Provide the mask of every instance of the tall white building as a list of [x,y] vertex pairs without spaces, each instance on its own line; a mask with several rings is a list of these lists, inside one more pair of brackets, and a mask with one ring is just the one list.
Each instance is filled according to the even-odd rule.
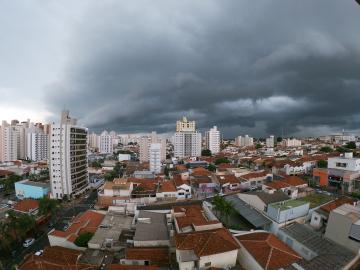
[[253,146],[254,144],[253,138],[247,135],[243,136],[245,137],[241,136],[238,136],[235,140],[235,144],[240,147],[244,147]]
[[26,132],[29,127],[29,122],[24,122],[16,124],[15,128],[17,136],[17,158],[20,159],[25,159],[26,157],[26,147],[27,149],[26,143],[27,139]]
[[93,132],[87,136],[89,136],[89,147],[95,150],[99,151],[100,147],[100,136]]
[[220,140],[221,142],[220,132],[215,125],[213,128],[206,132],[206,148],[210,150],[212,154],[216,154],[220,152]]
[[113,153],[113,141],[112,137],[107,131],[103,131],[100,135],[100,148],[99,150],[101,154],[109,154]]
[[41,129],[32,125],[26,132],[26,152],[25,157],[30,160],[35,161],[47,160],[49,155],[49,135],[44,133],[45,132]]
[[151,143],[149,150],[149,155],[150,171],[154,172],[155,173],[160,173],[161,171],[161,144],[159,143]]
[[273,135],[270,136],[270,137],[266,139],[266,147],[271,148],[273,148],[275,144],[275,139]]
[[159,143],[160,145],[160,158],[163,162],[166,158],[166,139],[164,138],[159,137],[155,131],[152,132],[152,133],[146,136],[142,136],[140,139],[139,144],[140,148],[139,153],[140,154],[139,158],[140,162],[149,162],[150,154],[150,147],[152,143]]
[[17,160],[17,154],[18,156],[17,147],[18,147],[17,140],[17,132],[14,126],[12,126],[5,121],[2,121],[2,125],[0,127],[0,162],[4,162]]
[[282,145],[286,147],[298,147],[302,145],[302,144],[301,140],[300,140],[293,138],[294,139],[287,138],[289,139],[285,139],[282,141]]
[[53,124],[51,129],[50,144],[50,176],[51,194],[53,198],[61,198],[65,195],[71,197],[83,193],[89,186],[87,154],[87,128],[78,126],[76,119],[70,118],[69,111],[62,111],[60,124]]
[[174,145],[174,156],[178,158],[190,157],[194,157],[201,156],[201,148],[202,140],[201,133],[197,132],[195,129],[196,126],[195,121],[188,121],[185,116],[183,119],[177,122],[176,128],[177,132],[174,135],[173,141]]
[[176,132],[195,132],[196,130],[196,125],[195,121],[188,121],[188,119],[184,116],[182,119],[177,121],[176,124]]

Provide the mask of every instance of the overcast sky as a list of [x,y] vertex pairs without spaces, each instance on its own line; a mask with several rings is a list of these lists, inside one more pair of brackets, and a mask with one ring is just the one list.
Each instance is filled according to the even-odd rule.
[[283,129],[286,135],[316,135],[345,130],[358,132],[360,127],[360,7],[354,0],[208,0],[204,1],[184,0],[129,1],[121,0],[62,0],[0,0],[0,119],[31,119],[37,121],[58,121],[61,110],[65,107],[86,126],[95,131],[106,129],[122,132],[171,132],[175,130],[175,121],[185,115],[198,122],[199,128],[204,129],[217,125],[227,137],[243,134],[257,136],[280,135]]

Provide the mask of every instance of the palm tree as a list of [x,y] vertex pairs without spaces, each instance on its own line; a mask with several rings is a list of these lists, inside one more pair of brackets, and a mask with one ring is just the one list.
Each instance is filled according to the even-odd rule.
[[214,208],[218,215],[219,213],[221,218],[225,218],[227,224],[229,220],[229,218],[234,212],[234,208],[232,203],[226,200],[225,199],[224,197],[217,195],[213,198],[213,205],[215,206]]
[[53,199],[51,199],[47,197],[44,197],[39,200],[39,213],[43,215],[45,215],[49,214],[54,215],[56,212],[58,208],[58,201]]

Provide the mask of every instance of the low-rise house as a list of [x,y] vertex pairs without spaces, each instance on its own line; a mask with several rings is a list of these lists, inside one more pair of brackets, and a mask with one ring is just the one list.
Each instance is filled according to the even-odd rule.
[[200,231],[216,229],[223,227],[221,222],[214,217],[206,213],[201,205],[195,204],[191,205],[176,206],[172,208],[175,226],[177,233],[186,233],[194,231]]
[[241,186],[242,189],[245,189],[250,190],[255,189],[261,187],[264,182],[267,181],[271,181],[273,177],[273,175],[272,174],[265,171],[257,171],[253,172],[240,176]]
[[26,257],[24,261],[17,269],[22,270],[46,270],[50,269],[73,270],[95,270],[99,268],[89,263],[82,262],[83,252],[76,250],[66,248],[57,246],[52,247],[45,247],[42,256],[37,256],[33,254]]
[[248,204],[254,207],[260,211],[267,211],[267,206],[272,203],[280,202],[285,201],[290,199],[288,196],[281,191],[265,190],[263,191],[255,191],[243,193],[239,193],[238,195],[240,199],[244,201]]
[[359,252],[360,248],[360,205],[343,204],[337,208],[331,211],[326,228],[325,237],[355,252]]
[[224,192],[229,191],[237,190],[240,189],[240,182],[238,178],[231,174],[226,174],[222,175],[217,175],[215,176],[215,180],[218,184],[220,188],[220,190]]
[[132,224],[133,218],[129,216],[116,214],[109,211],[106,214],[101,223],[98,227],[90,241],[88,243],[88,248],[92,249],[101,250],[119,251],[121,248],[121,244],[119,240],[121,235],[123,231],[130,230]]
[[275,270],[281,269],[291,265],[292,264],[297,262],[303,258],[293,250],[274,235],[270,233],[266,232],[252,232],[236,236],[240,246],[238,257],[238,261],[244,269]]
[[15,183],[15,193],[18,199],[24,199],[28,198],[39,199],[45,197],[43,196],[47,196],[50,191],[50,186],[49,182],[38,182],[30,181],[26,179],[26,180],[19,181]]
[[280,190],[286,194],[288,196],[293,199],[295,199],[302,196],[299,195],[304,193],[304,197],[307,193],[303,190],[308,187],[308,184],[304,180],[297,176],[288,176],[283,179],[274,181],[265,182],[262,187],[263,191],[265,189]]
[[170,235],[168,230],[166,214],[148,211],[144,211],[140,210],[136,222],[136,228],[134,238],[133,237],[135,247],[151,247],[170,246]]
[[125,252],[125,258],[120,260],[120,263],[124,265],[134,265],[153,266],[159,268],[165,269],[169,269],[170,263],[170,253],[168,247],[138,247],[136,248],[127,248]]
[[175,175],[173,179],[175,184],[175,185],[178,192],[178,199],[190,199],[192,196],[192,191],[190,183],[190,181],[186,179],[185,181],[183,178],[176,176]]
[[57,230],[53,229],[48,234],[48,238],[51,246],[59,246],[67,248],[75,249],[79,250],[83,250],[86,248],[79,247],[74,243],[77,238],[82,234],[88,232],[95,233],[105,216],[104,214],[95,211],[90,210],[78,215],[68,228],[64,231]]
[[267,208],[267,214],[271,219],[280,224],[283,223],[287,224],[285,223],[287,222],[307,215],[309,211],[310,203],[308,202],[302,201],[298,199],[294,199],[290,200],[269,204]]
[[343,196],[339,198],[324,205],[312,212],[310,224],[313,228],[318,229],[325,227],[326,227],[329,216],[331,211],[335,209],[344,204],[352,204],[357,201],[356,200],[352,198]]
[[164,181],[159,183],[157,193],[156,191],[156,196],[157,200],[177,200],[178,198],[178,192],[173,181],[171,180],[167,180],[169,181]]
[[224,269],[228,269],[236,265],[237,255],[239,249],[239,245],[230,232],[226,228],[188,233],[176,234],[175,238],[176,248],[176,256],[179,267],[180,270],[203,269],[214,267]]
[[346,248],[322,236],[317,232],[313,231],[309,226],[295,222],[278,230],[277,237],[289,246],[305,259],[303,259],[286,268],[287,270],[310,269],[340,270],[345,269],[357,269],[355,268],[350,268],[354,265],[357,254]]
[[37,215],[39,211],[39,201],[34,199],[26,199],[18,201],[15,205],[13,205],[12,211],[13,210],[20,213],[25,214],[33,215]]
[[99,189],[98,194],[98,204],[102,206],[106,206],[117,205],[117,200],[122,201],[130,198],[132,190],[133,190],[133,183],[131,182],[126,181],[128,180],[121,178],[117,178],[119,179],[115,179],[112,181],[106,181],[104,185]]

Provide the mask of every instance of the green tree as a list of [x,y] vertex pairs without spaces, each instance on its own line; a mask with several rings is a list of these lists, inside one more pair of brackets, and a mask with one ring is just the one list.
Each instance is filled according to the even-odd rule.
[[337,146],[336,151],[340,153],[343,153],[348,152],[346,151],[348,150],[343,147],[338,147]]
[[282,137],[277,137],[276,141],[279,143],[282,142],[283,138],[282,140]]
[[356,143],[354,141],[350,141],[352,142],[348,142],[346,145],[346,148],[351,149],[356,149]]
[[80,234],[76,240],[74,242],[76,246],[83,247],[87,247],[88,243],[91,239],[93,237],[94,233],[90,232],[87,232]]
[[257,143],[255,147],[257,149],[259,149],[263,147],[262,144],[258,143]]
[[230,163],[230,162],[227,158],[223,157],[216,159],[215,164],[217,165],[223,163]]
[[39,200],[39,213],[45,215],[49,214],[53,215],[57,212],[58,208],[58,201],[44,196],[44,197]]
[[329,146],[324,146],[320,148],[320,151],[325,153],[329,153],[333,151],[333,148]]
[[20,176],[16,175],[11,175],[6,178],[7,179],[2,180],[1,184],[5,185],[4,186],[4,190],[5,194],[11,194],[15,189],[15,182],[17,182],[21,180],[22,178]]
[[214,164],[210,163],[209,164],[207,170],[208,168],[208,170],[213,172],[216,171],[216,166]]
[[317,163],[317,167],[320,168],[327,168],[328,164],[329,163],[325,160],[319,160]]
[[211,156],[212,154],[211,150],[207,149],[203,149],[205,150],[202,150],[201,155],[204,156]]
[[221,218],[225,218],[226,222],[227,224],[229,220],[229,218],[234,212],[234,208],[232,203],[225,200],[225,198],[221,196],[217,195],[213,198],[212,204],[213,202],[214,208],[214,210],[219,214]]

